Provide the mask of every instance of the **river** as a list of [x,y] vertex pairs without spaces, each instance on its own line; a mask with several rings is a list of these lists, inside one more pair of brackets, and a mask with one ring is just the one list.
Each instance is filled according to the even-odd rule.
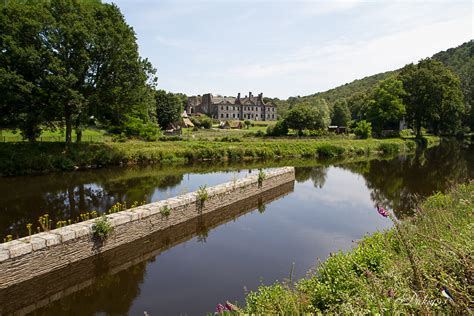
[[[47,213],[55,220],[77,218],[81,212],[95,210],[102,212],[118,201],[139,201],[152,202],[195,190],[202,184],[211,186],[256,172],[258,168],[269,168],[285,165],[293,165],[297,168],[295,185],[283,188],[269,201],[251,201],[246,205],[235,206],[228,213],[178,227],[105,256],[82,264],[63,274],[59,272],[45,280],[24,285],[31,292],[13,302],[8,299],[17,288],[0,294],[0,305],[8,303],[14,310],[29,305],[24,311],[39,315],[67,315],[123,314],[143,315],[145,311],[152,315],[202,315],[213,311],[216,304],[228,300],[242,303],[247,290],[255,290],[259,284],[269,284],[289,278],[291,270],[293,279],[304,277],[308,271],[332,252],[349,249],[365,234],[391,227],[390,222],[377,214],[374,207],[377,203],[393,210],[398,219],[410,216],[418,200],[474,176],[474,147],[454,142],[444,142],[439,146],[413,155],[351,162],[297,160],[253,162],[234,164],[201,163],[188,166],[141,166],[104,169],[26,177],[0,178],[0,231],[4,235],[25,235],[27,223],[36,223],[39,216]],[[53,287],[56,294],[43,297],[37,293],[47,293]]]

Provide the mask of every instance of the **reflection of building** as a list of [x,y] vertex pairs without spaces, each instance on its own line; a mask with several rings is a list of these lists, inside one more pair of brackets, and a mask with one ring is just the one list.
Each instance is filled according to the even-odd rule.
[[242,98],[240,97],[240,93],[238,93],[237,98],[231,97],[214,96],[209,93],[202,96],[193,96],[188,98],[188,102],[186,108],[187,114],[203,113],[215,119],[224,120],[247,120],[272,121],[277,119],[277,111],[276,106],[272,103],[265,103],[263,99],[263,95],[261,92],[258,96],[254,96],[249,91],[249,95]]

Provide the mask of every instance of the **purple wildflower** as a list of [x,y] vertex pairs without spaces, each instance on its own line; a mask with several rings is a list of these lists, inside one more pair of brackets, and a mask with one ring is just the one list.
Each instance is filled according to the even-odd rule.
[[216,307],[217,312],[220,313],[224,312],[226,309],[222,304],[218,304]]
[[234,305],[231,303],[227,301],[225,305],[226,309],[229,311],[238,311],[238,308]]
[[386,210],[382,207],[379,207],[377,204],[377,209],[378,213],[384,217],[388,217],[389,215],[388,211]]

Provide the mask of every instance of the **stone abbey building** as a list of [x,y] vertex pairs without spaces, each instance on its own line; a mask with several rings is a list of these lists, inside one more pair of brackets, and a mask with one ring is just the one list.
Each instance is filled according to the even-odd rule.
[[245,120],[268,121],[272,121],[277,120],[277,111],[276,106],[272,103],[265,103],[263,100],[263,93],[261,93],[257,96],[253,96],[249,91],[249,95],[242,98],[240,97],[240,93],[238,93],[237,97],[230,97],[214,96],[209,93],[202,96],[196,96],[188,97],[188,102],[186,108],[186,112],[191,115],[200,113],[205,114],[214,119],[223,120]]

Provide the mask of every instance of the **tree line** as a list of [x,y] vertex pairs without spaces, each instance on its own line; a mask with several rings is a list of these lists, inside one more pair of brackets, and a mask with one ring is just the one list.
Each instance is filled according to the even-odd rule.
[[65,142],[72,142],[72,130],[76,131],[76,141],[80,141],[83,129],[93,123],[113,133],[149,137],[157,134],[159,126],[165,127],[171,121],[178,119],[185,102],[183,96],[156,90],[157,79],[156,71],[148,60],[140,57],[134,30],[126,22],[119,8],[114,4],[102,3],[98,0],[82,1],[75,0],[21,1],[5,1],[0,7],[0,93],[0,126],[4,128],[19,129],[24,138],[33,141],[46,129],[52,130],[61,129],[65,131]]
[[307,98],[289,105],[289,109],[275,129],[270,131],[272,135],[286,134],[287,130],[281,126],[297,130],[300,135],[303,130],[326,129],[329,124],[348,127],[352,126],[360,136],[369,137],[372,133],[376,136],[383,136],[384,132],[390,131],[397,132],[401,122],[405,122],[406,126],[413,129],[417,136],[421,136],[422,130],[426,129],[437,135],[463,133],[470,128],[474,130],[474,112],[469,100],[465,102],[461,81],[458,76],[442,63],[433,59],[428,58],[420,61],[416,64],[409,64],[377,83],[373,89],[367,92],[357,92],[347,98],[340,98],[334,101],[332,105],[322,98]]

